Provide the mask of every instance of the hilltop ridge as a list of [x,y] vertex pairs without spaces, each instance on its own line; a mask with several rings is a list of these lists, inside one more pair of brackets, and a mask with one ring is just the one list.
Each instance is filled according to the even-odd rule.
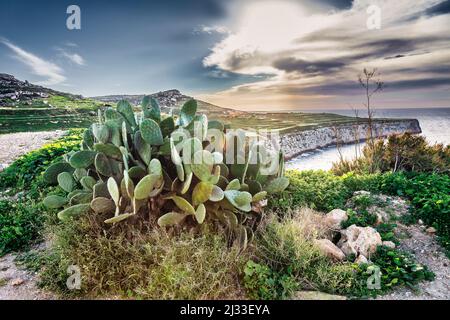
[[80,95],[77,95],[61,92],[38,85],[32,84],[26,80],[22,81],[17,79],[12,75],[4,73],[0,73],[0,106],[5,106],[14,103],[20,102],[25,103],[30,102],[34,99],[39,98],[47,98],[51,95],[55,95],[67,97],[73,99],[80,99],[84,98]]

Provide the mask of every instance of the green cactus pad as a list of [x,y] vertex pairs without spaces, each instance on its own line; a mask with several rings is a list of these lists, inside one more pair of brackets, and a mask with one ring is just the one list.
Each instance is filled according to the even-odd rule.
[[185,219],[187,215],[185,214],[180,213],[176,212],[169,212],[160,217],[157,222],[160,227],[167,227],[176,225],[180,223]]
[[201,224],[204,222],[206,215],[206,209],[204,204],[203,203],[198,206],[196,211],[195,213],[195,217],[198,223]]
[[160,178],[157,182],[155,187],[156,188],[152,190],[149,195],[150,198],[155,197],[161,193],[164,188],[164,180]]
[[107,177],[111,177],[113,174],[113,172],[110,161],[106,155],[102,153],[98,153],[95,158],[95,167],[98,173],[102,175]]
[[231,181],[230,181],[225,190],[225,191],[232,190],[240,190],[241,186],[240,181],[239,183],[239,179],[235,179]]
[[220,179],[221,174],[220,176],[221,167],[217,165],[217,166],[214,167],[214,171],[213,174],[208,177],[205,181],[206,182],[210,183],[214,185],[218,183]]
[[186,177],[185,181],[182,184],[182,186],[180,192],[181,194],[185,194],[189,189],[192,181],[193,175],[193,174],[191,171]]
[[172,199],[178,208],[182,210],[184,212],[191,215],[195,215],[195,210],[193,206],[185,199],[179,196],[172,196],[166,199]]
[[147,171],[143,168],[139,166],[132,166],[128,171],[130,178],[138,181],[140,180],[147,175]]
[[78,168],[77,170],[76,168],[73,174],[76,180],[80,180],[84,177],[88,176],[88,171],[86,169],[82,168]]
[[110,177],[107,182],[107,185],[108,191],[116,206],[119,204],[120,196],[119,185],[118,187],[117,183],[114,178]]
[[171,154],[171,159],[176,168],[178,179],[182,182],[184,181],[185,177],[184,169],[182,161],[180,156],[175,146],[174,142],[172,138],[170,138]]
[[86,191],[92,191],[94,186],[96,183],[97,182],[93,177],[89,176],[84,176],[86,177],[81,178],[80,182],[83,187]]
[[97,197],[99,198],[95,198],[91,201],[90,206],[93,211],[98,214],[113,213],[114,213],[115,207],[115,206],[114,202],[110,199],[102,197]]
[[58,182],[57,178],[60,173],[64,172],[73,173],[74,169],[69,163],[65,162],[61,162],[53,164],[46,169],[43,175],[43,178],[46,183],[54,185],[58,183]]
[[192,201],[194,206],[196,206],[207,201],[210,197],[212,193],[213,189],[213,185],[209,183],[205,182],[199,182],[194,188],[192,194]]
[[183,104],[180,113],[180,122],[181,126],[185,127],[187,126],[194,120],[197,109],[197,102],[192,99]]
[[74,205],[81,204],[90,203],[93,197],[92,193],[90,192],[83,191],[79,193],[70,198],[70,205]]
[[143,162],[147,165],[150,163],[152,154],[151,149],[151,147],[147,142],[146,143],[142,137],[141,133],[138,129],[134,135],[134,146]]
[[122,159],[122,154],[119,148],[113,144],[111,144],[95,143],[93,147],[95,151],[105,154],[106,156],[114,158],[120,160]]
[[199,151],[203,150],[202,142],[197,138],[190,138],[185,140],[182,144],[183,162],[186,164],[191,164],[194,160],[194,154]]
[[68,202],[67,198],[55,195],[49,195],[51,196],[47,196],[43,201],[43,204],[48,208],[53,209],[57,209],[63,207]]
[[110,198],[111,197],[108,190],[107,185],[105,182],[100,181],[96,183],[93,188],[93,197],[95,198],[99,197],[103,197]]
[[232,190],[228,190],[224,192],[226,198],[233,206],[242,211],[246,212],[250,212],[251,210],[251,205],[252,197],[250,193],[243,191]]
[[211,173],[213,168],[213,163],[214,163],[212,154],[209,151],[205,150],[199,150],[201,151],[197,151],[194,155],[194,160],[192,164],[191,163],[191,168],[195,176],[202,181],[207,181],[211,177]]
[[166,118],[160,122],[160,126],[163,137],[169,137],[171,134],[175,129],[175,122],[173,118],[174,117],[168,117]]
[[93,148],[94,142],[95,137],[94,136],[91,129],[87,129],[84,131],[83,138],[83,142],[91,149]]
[[118,127],[119,127],[123,124],[122,123],[124,120],[123,116],[118,112],[112,108],[107,108],[104,113],[105,118],[106,122],[110,121],[115,122]]
[[163,144],[164,143],[162,133],[158,123],[151,119],[147,119],[143,120],[140,126],[140,130],[142,138],[149,144],[153,146],[154,145],[158,146]]
[[283,191],[288,187],[289,183],[289,179],[286,177],[280,177],[271,181],[266,185],[264,189],[270,194],[278,193]]
[[214,185],[210,196],[209,199],[210,201],[214,202],[218,202],[222,200],[223,200],[224,196],[224,192],[223,191],[220,187]]
[[127,121],[130,126],[134,128],[135,127],[137,126],[136,121],[134,115],[133,109],[131,105],[128,101],[124,100],[122,100],[118,102],[117,106],[117,110]]
[[96,140],[102,143],[108,143],[108,142],[110,138],[110,132],[109,128],[105,125],[96,123],[93,123],[91,127],[94,137],[95,135]]
[[[124,171],[124,176],[123,181],[126,192],[126,193],[131,200],[134,196],[135,188],[134,183],[130,177],[127,170]],[[122,193],[123,195],[123,192]]]
[[229,171],[228,166],[223,163],[220,163],[216,165],[220,166],[221,173],[221,177],[222,176],[226,178],[228,177],[229,173]]
[[72,217],[74,218],[83,214],[87,213],[90,209],[90,205],[88,204],[78,204],[65,209],[65,210],[59,212],[57,216],[62,221],[66,221],[70,219]]
[[73,190],[72,192],[68,193],[67,198],[67,199],[71,199],[74,196],[80,193],[87,192],[79,189],[75,189],[77,190]]
[[159,104],[157,100],[151,97],[147,96],[146,95],[143,99],[141,104],[145,118],[148,118],[153,120],[157,122],[161,122],[161,110]]
[[70,157],[69,161],[70,165],[74,168],[87,168],[94,163],[95,156],[97,155],[97,152],[88,150],[83,150],[85,151],[80,151],[76,152]]
[[120,131],[121,136],[123,144],[124,145],[118,148],[124,148],[127,150],[131,149],[130,148],[130,146],[128,142],[128,129],[127,124],[128,123],[124,122],[122,123],[122,127]]
[[265,199],[267,195],[267,192],[266,191],[262,191],[257,193],[252,197],[252,202],[257,202],[261,201]]
[[258,181],[252,180],[248,180],[247,183],[248,187],[248,191],[253,195],[259,193],[261,190],[262,192],[262,187],[260,183]]
[[150,174],[154,174],[159,176],[162,177],[162,167],[161,162],[157,159],[155,158],[151,160],[149,166],[148,165],[148,170]]
[[108,120],[105,124],[109,131],[110,135],[108,142],[110,142],[117,147],[123,146],[122,145],[122,141],[121,128],[120,123],[124,124],[123,118],[122,117],[122,122],[118,122],[110,120]]
[[67,172],[63,172],[59,174],[57,178],[59,186],[65,191],[68,192],[72,192],[76,185],[76,181],[73,178],[72,174],[71,174]]
[[146,176],[141,180],[140,180],[135,189],[135,195],[134,195],[137,200],[143,200],[149,197],[150,193],[154,189],[158,182],[161,178],[162,177],[156,174],[150,174]]
[[127,213],[123,214],[121,214],[109,219],[105,220],[104,223],[107,224],[111,224],[120,222],[129,218],[132,216],[133,216],[133,214]]

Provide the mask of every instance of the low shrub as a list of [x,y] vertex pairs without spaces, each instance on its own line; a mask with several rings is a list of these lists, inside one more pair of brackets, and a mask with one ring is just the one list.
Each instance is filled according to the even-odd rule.
[[291,209],[305,207],[309,207],[321,211],[327,212],[333,209],[338,208],[344,209],[347,201],[355,191],[364,190],[374,192],[379,192],[384,180],[384,175],[377,174],[365,175],[350,173],[340,176],[338,176],[330,172],[317,170],[311,171],[304,171],[290,170],[285,173],[290,181],[289,187],[283,192],[272,197],[269,206],[274,210],[285,212]]
[[29,203],[25,204],[9,200],[0,200],[0,256],[12,251],[21,249],[27,246],[38,237],[43,224],[42,205]]
[[288,273],[284,274],[275,272],[266,265],[257,263],[252,260],[249,260],[246,265],[244,271],[244,284],[247,291],[247,294],[250,299],[267,300],[288,299],[298,287],[298,283],[293,275]]
[[424,136],[406,133],[399,135],[390,135],[387,140],[381,139],[376,141],[372,144],[368,143],[361,151],[363,156],[351,161],[343,160],[333,164],[333,172],[340,175],[351,171],[361,173],[390,172],[417,172],[440,173],[446,173],[450,172],[450,146],[445,146],[441,144],[430,145],[426,140]]
[[422,219],[428,225],[436,228],[439,242],[447,250],[448,256],[450,253],[450,176],[441,174],[427,174],[399,173],[385,176],[385,180],[380,191],[408,198],[414,208],[412,214],[417,219]]
[[[261,274],[251,279],[254,281],[258,280],[266,283],[268,277],[271,290],[267,290],[274,296],[271,298],[285,298],[294,288],[300,290],[317,290],[334,294],[346,294],[356,284],[354,274],[354,266],[348,262],[335,264],[320,252],[313,242],[314,239],[320,236],[320,231],[312,233],[308,223],[310,219],[302,211],[278,220],[272,217],[263,228],[256,234],[255,252],[256,262],[264,267],[259,268]],[[289,285],[294,279],[297,284],[296,288],[290,285],[284,286],[279,283],[286,283],[286,278]],[[246,284],[246,288],[255,286]],[[255,295],[254,289],[251,294]]]
[[[182,233],[178,235],[170,235],[162,229],[149,229],[146,233],[135,232],[131,241],[129,233],[125,232],[113,236],[105,234],[99,225],[91,220],[84,218],[78,221],[67,222],[54,228],[55,242],[48,259],[41,272],[42,286],[68,295],[79,294],[89,297],[107,297],[116,296],[140,299],[206,299],[243,298],[243,291],[240,284],[241,273],[249,256],[235,247],[228,248],[225,237],[207,232],[201,235],[194,235],[190,233]],[[66,286],[67,270],[68,265],[78,265],[81,270],[81,291],[69,291]]]
[[[374,296],[388,292],[394,287],[404,285],[414,289],[419,282],[424,280],[431,281],[434,279],[434,273],[430,271],[427,267],[416,263],[413,257],[407,253],[397,249],[393,249],[383,246],[379,246],[376,252],[371,258],[373,264],[363,264],[359,266],[358,272],[361,283],[359,290],[355,290],[352,294],[356,296]],[[374,265],[378,267],[380,272],[380,288],[369,290],[366,285],[368,278],[376,274]]]

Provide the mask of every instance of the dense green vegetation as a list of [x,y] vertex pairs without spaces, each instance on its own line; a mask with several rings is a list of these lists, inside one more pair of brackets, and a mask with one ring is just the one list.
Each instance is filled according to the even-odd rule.
[[384,192],[405,197],[410,200],[414,208],[412,216],[416,219],[422,219],[427,225],[432,226],[437,230],[438,239],[440,243],[447,251],[447,255],[450,256],[450,176],[442,174],[410,173],[402,173],[394,175],[387,175],[382,188]]
[[38,238],[43,225],[43,213],[45,210],[42,206],[33,202],[20,203],[16,201],[0,200],[0,256],[12,251],[21,249],[30,245],[35,240]]

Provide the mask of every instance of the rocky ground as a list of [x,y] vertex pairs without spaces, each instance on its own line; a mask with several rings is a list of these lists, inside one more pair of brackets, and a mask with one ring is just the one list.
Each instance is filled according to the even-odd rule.
[[418,291],[416,292],[409,288],[400,288],[389,294],[378,298],[381,300],[450,300],[450,260],[446,257],[441,248],[436,241],[434,234],[426,232],[426,227],[422,225],[413,225],[407,226],[398,224],[398,231],[403,233],[408,236],[400,240],[401,243],[400,248],[413,254],[418,262],[429,267],[429,269],[435,273],[436,277],[434,281],[428,282],[421,282],[418,286]]
[[0,135],[0,171],[2,170],[16,159],[21,156],[32,150],[39,148],[50,141],[58,138],[64,135],[65,131],[57,130],[58,131],[44,132],[26,132],[7,134]]

